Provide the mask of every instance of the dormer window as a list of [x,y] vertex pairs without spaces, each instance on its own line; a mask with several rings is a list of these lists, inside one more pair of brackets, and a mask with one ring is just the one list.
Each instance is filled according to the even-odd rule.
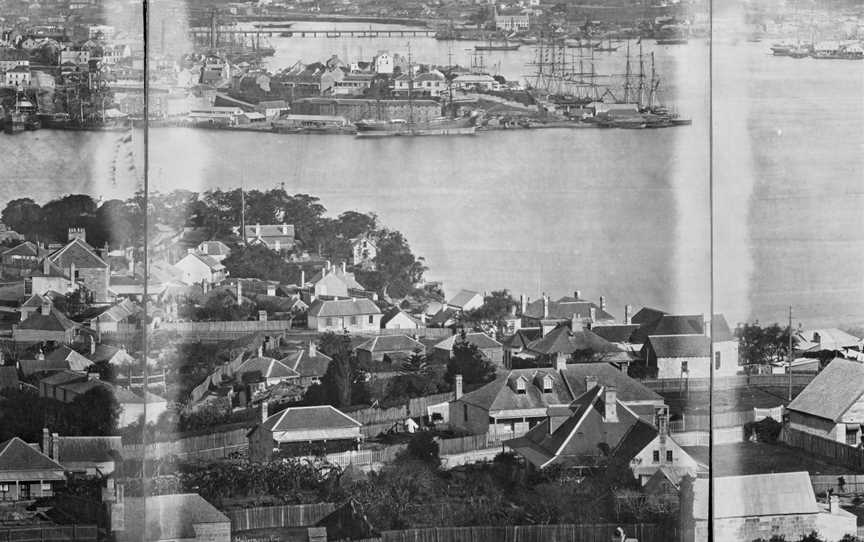
[[516,380],[516,393],[519,394],[525,394],[527,393],[526,388],[526,383],[524,379],[520,378]]
[[545,375],[542,380],[543,390],[544,393],[551,393],[553,390],[553,383],[552,379],[549,375]]

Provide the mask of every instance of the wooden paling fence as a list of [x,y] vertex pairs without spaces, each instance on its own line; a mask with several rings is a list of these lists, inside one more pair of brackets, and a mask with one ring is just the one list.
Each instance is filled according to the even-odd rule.
[[366,408],[347,412],[345,413],[357,421],[365,425],[372,425],[398,421],[410,417],[416,417],[426,415],[429,406],[449,401],[453,398],[453,393],[442,393],[433,395],[415,398],[410,399],[407,403],[387,408]]
[[226,432],[212,433],[196,436],[183,438],[167,442],[156,442],[145,445],[139,444],[124,444],[122,452],[124,459],[156,459],[171,456],[192,460],[196,459],[209,460],[225,458],[234,453],[245,453],[248,449],[248,442],[246,436],[248,429],[242,428]]
[[97,541],[97,530],[95,525],[75,524],[71,525],[29,526],[7,527],[0,528],[0,542],[37,542],[60,541]]
[[[667,392],[679,392],[683,391],[700,392],[727,390],[751,387],[786,387],[789,383],[789,377],[785,375],[740,375],[727,377],[718,377],[713,379],[713,386],[710,379],[706,378],[667,379],[651,380],[642,380],[641,384],[658,393]],[[815,375],[811,374],[797,374],[792,376],[792,387],[803,387],[810,383]]]
[[793,447],[802,449],[813,455],[820,457],[835,464],[857,471],[864,472],[864,450],[842,443],[786,427],[784,427],[780,435],[781,442]]
[[679,539],[677,529],[653,524],[634,524],[630,525],[610,524],[561,524],[552,525],[498,526],[468,527],[453,527],[418,529],[399,531],[385,531],[381,533],[381,542],[608,542],[612,540],[617,527],[622,527],[628,538],[635,538],[642,542],[667,542]]
[[315,503],[317,504],[291,505],[249,508],[229,510],[225,512],[231,522],[232,532],[237,532],[260,529],[313,526],[337,509],[337,505],[333,503]]
[[824,493],[829,489],[838,494],[854,494],[859,495],[864,494],[864,475],[853,475],[849,474],[837,475],[817,475],[811,474],[810,477],[813,488],[816,493]]

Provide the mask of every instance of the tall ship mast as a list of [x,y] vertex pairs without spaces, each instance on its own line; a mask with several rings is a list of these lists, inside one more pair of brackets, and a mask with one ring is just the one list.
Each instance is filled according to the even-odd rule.
[[384,120],[380,119],[362,120],[356,122],[357,137],[427,136],[436,135],[442,136],[455,135],[473,135],[476,130],[476,115],[472,114],[468,116],[456,117],[452,102],[452,87],[449,92],[451,102],[447,108],[452,116],[441,116],[418,120],[419,115],[413,94],[413,62],[409,43],[408,50],[408,68],[407,119],[392,119]]

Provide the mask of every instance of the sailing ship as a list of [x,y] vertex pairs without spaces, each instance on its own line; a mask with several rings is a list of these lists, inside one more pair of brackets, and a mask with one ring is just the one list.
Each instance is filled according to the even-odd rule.
[[475,51],[514,51],[519,49],[522,43],[512,43],[505,39],[503,43],[495,43],[490,39],[487,44],[478,44],[474,46]]
[[22,99],[16,92],[15,102],[14,106],[8,108],[4,117],[3,129],[6,134],[13,135],[29,130],[35,130],[41,127],[40,121],[36,115],[36,106],[27,99]]
[[[475,135],[477,116],[474,114],[462,117],[446,116],[423,120],[416,120],[413,99],[413,82],[414,78],[412,66],[410,46],[408,52],[408,119],[372,120],[365,119],[355,122],[356,132],[356,137],[432,136]],[[452,86],[449,90],[450,111],[453,112],[452,101]]]
[[611,36],[607,40],[607,45],[604,47],[602,44],[602,40],[592,49],[596,52],[615,52],[620,48],[617,46],[613,46],[612,43]]

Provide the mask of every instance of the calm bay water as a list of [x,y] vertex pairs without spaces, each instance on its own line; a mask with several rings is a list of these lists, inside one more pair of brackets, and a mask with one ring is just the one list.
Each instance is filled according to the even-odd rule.
[[[694,42],[688,46],[657,48],[658,71],[665,77],[666,96],[694,125],[666,130],[547,130],[480,133],[474,137],[378,140],[166,129],[151,130],[150,168],[152,190],[231,188],[243,183],[247,188],[270,188],[284,182],[287,191],[317,194],[333,215],[351,209],[378,213],[382,223],[405,233],[415,252],[427,258],[430,279],[443,280],[448,293],[463,287],[484,290],[507,288],[534,298],[544,291],[556,297],[580,288],[590,299],[605,295],[614,314],[621,316],[625,302],[697,313],[709,311],[712,197],[710,187],[708,46]],[[860,64],[769,57],[765,43],[714,48],[714,303],[732,322],[751,318],[781,320],[789,303],[805,325],[844,325],[864,322],[864,224],[862,180],[864,169],[864,72]],[[40,201],[66,193],[85,192],[104,197],[124,197],[133,192],[137,181],[123,168],[116,182],[110,173],[117,135],[41,131],[0,139],[5,161],[0,175],[0,202],[28,194]],[[360,41],[274,38],[273,68],[321,59],[335,53],[348,60],[370,56],[380,49],[402,50],[406,38]],[[527,73],[532,49],[525,46],[519,52],[493,53],[486,65],[499,64],[504,77],[517,78]],[[431,39],[413,38],[412,51],[418,61],[446,63],[450,46]],[[623,70],[623,53],[604,58],[598,72]]]

